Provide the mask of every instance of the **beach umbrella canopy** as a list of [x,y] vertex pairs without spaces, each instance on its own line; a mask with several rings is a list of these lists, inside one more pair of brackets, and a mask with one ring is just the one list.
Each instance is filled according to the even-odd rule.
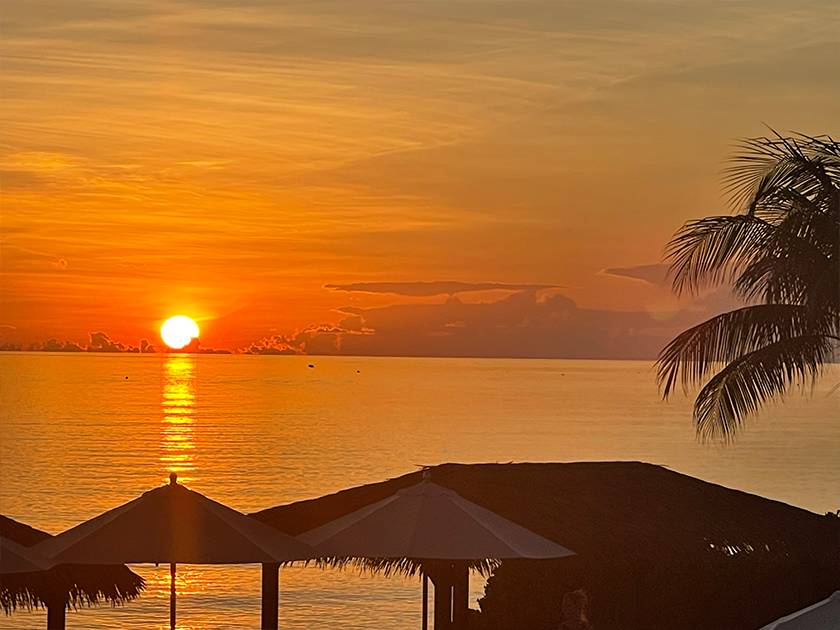
[[56,564],[171,563],[171,627],[175,625],[175,567],[176,563],[199,564],[217,564],[276,563],[311,558],[315,555],[307,544],[177,483],[177,476],[172,472],[169,484],[146,492],[137,498],[78,525],[37,545],[35,549]]
[[813,605],[779,619],[761,628],[760,630],[822,630],[830,628],[840,628],[840,591],[835,591],[830,597]]
[[274,563],[313,557],[308,545],[237,511],[177,483],[177,478],[173,473],[169,484],[146,492],[137,498],[74,527],[37,545],[35,549],[55,563],[99,564],[134,563],[241,564],[246,563]]
[[435,628],[465,628],[467,624],[469,576],[469,561],[492,559],[551,559],[575,555],[572,551],[462,497],[453,490],[431,482],[429,471],[424,471],[423,482],[400,490],[390,496],[301,534],[298,538],[312,545],[321,557],[338,558],[410,559],[422,561],[423,569],[422,628],[427,628],[427,580],[430,574],[435,586]]
[[401,490],[393,495],[302,534],[298,537],[313,546],[320,555],[329,557],[404,558],[431,560],[468,560],[521,558],[534,559],[558,558],[573,555],[572,551],[462,497],[454,491],[427,480]]
[[[64,628],[65,615],[67,607],[91,606],[106,602],[117,605],[137,598],[144,589],[143,579],[123,565],[59,565],[46,570],[37,570],[33,572],[10,572],[0,571],[0,607],[7,615],[19,608],[45,607],[47,611],[47,628]],[[0,514],[0,538],[6,538],[5,550],[0,548],[0,564],[11,570],[13,561],[6,550],[15,553],[22,545],[30,561],[35,553],[30,547],[46,539],[51,538],[50,534],[4,516]],[[36,558],[36,564],[53,564],[38,554]]]
[[0,574],[11,574],[40,572],[51,568],[53,563],[30,549],[7,538],[0,536]]

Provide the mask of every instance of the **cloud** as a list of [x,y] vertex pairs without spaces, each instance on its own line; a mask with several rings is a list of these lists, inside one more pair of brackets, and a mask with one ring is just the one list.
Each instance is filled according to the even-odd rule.
[[46,177],[30,171],[22,170],[0,169],[0,182],[2,182],[3,188],[6,192],[13,190],[27,190],[45,186],[50,181]]
[[293,348],[283,345],[274,345],[272,338],[253,343],[247,348],[242,351],[246,354],[265,355],[296,355],[301,354],[301,352]]
[[141,353],[155,353],[156,349],[154,345],[150,343],[147,339],[141,339],[139,349]]
[[85,350],[78,344],[71,341],[60,341],[56,339],[49,339],[44,344],[42,350],[46,352],[82,352]]
[[261,341],[259,353],[289,353],[400,356],[509,357],[617,359],[652,359],[669,339],[678,331],[712,314],[701,308],[659,314],[642,311],[616,311],[580,308],[574,301],[563,295],[540,295],[535,289],[517,292],[494,302],[466,303],[454,296],[439,304],[400,304],[370,308],[346,307],[339,310],[347,316],[338,326],[310,327],[291,336],[277,336]]
[[326,324],[307,327],[293,334],[287,335],[278,334],[267,337],[251,344],[241,351],[248,354],[269,354],[282,355],[305,354],[325,354],[329,355],[342,353],[342,340],[348,336],[355,335],[368,334],[360,327],[346,327]]
[[[99,331],[89,333],[89,341],[87,345],[80,344],[72,341],[50,338],[45,341],[26,344],[10,341],[0,340],[0,351],[60,352],[128,353],[135,353],[150,354],[160,352],[153,344],[146,339],[141,339],[137,346],[120,342],[111,338],[107,333]],[[196,338],[187,346],[178,352],[197,354],[230,354],[231,350],[200,347],[200,341]],[[15,327],[0,325],[0,329],[13,329]],[[169,351],[165,347],[164,352]]]
[[54,255],[50,253],[11,244],[7,241],[0,241],[0,247],[2,248],[3,266],[3,271],[44,271],[48,270],[65,271],[68,267],[68,262],[66,258]]
[[[454,295],[433,303],[399,303],[374,307],[346,306],[338,309],[342,319],[336,324],[309,325],[291,333],[269,335],[239,349],[241,353],[267,355],[324,355],[559,358],[582,359],[653,359],[664,345],[680,331],[734,305],[732,297],[724,290],[713,292],[681,306],[666,305],[659,309],[615,310],[581,307],[567,295],[531,288],[512,292],[492,301],[467,302]],[[102,331],[91,332],[88,345],[52,339],[23,348],[12,342],[0,344],[0,350],[21,350],[68,352],[150,353],[157,350],[143,338],[137,347],[114,339]],[[228,351],[200,347],[197,340],[183,351],[194,353],[215,353]],[[647,266],[642,265],[638,275],[647,276]]]
[[111,340],[109,336],[103,332],[99,331],[90,333],[90,342],[88,348],[89,351],[96,352],[123,352],[127,351],[127,347],[121,343]]
[[131,353],[144,352],[154,352],[154,348],[146,340],[142,340],[140,348],[114,341],[107,333],[100,331],[90,333],[89,342],[86,346],[75,341],[52,338],[43,341],[24,344],[11,341],[0,341],[0,351],[57,352],[93,352],[116,353]]
[[668,275],[669,265],[665,264],[647,264],[628,267],[617,267],[604,269],[603,273],[608,275],[625,278],[643,281],[658,287],[663,287],[668,285]]
[[550,289],[559,287],[555,285],[541,284],[513,284],[493,282],[475,283],[452,281],[428,281],[424,282],[362,282],[346,284],[328,284],[324,287],[338,291],[389,294],[416,297],[425,297],[441,295],[452,295],[469,292],[498,290],[513,291]]

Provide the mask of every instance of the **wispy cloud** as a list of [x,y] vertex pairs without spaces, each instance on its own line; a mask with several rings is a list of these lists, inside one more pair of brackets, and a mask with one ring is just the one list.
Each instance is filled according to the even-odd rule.
[[360,282],[345,284],[327,284],[324,288],[346,292],[391,294],[404,296],[421,297],[444,295],[455,295],[461,293],[498,290],[507,291],[536,290],[559,288],[553,285],[545,284],[516,284],[492,282],[477,283],[450,281],[425,281],[421,282]]
[[653,264],[638,265],[629,267],[618,267],[604,269],[603,273],[608,275],[642,281],[658,287],[666,286],[668,278],[669,265],[657,263]]

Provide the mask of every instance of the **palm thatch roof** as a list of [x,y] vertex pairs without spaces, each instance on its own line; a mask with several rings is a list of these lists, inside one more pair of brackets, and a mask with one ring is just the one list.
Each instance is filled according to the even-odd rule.
[[[0,575],[0,605],[6,614],[10,614],[19,607],[29,609],[48,605],[91,606],[106,602],[117,605],[138,597],[145,586],[144,579],[123,565],[90,566],[76,565],[61,565],[44,572]],[[26,547],[32,546],[50,537],[50,534],[4,516],[0,514],[0,535]]]
[[[435,482],[543,536],[575,551],[578,555],[556,561],[506,561],[493,572],[481,603],[483,628],[555,628],[559,622],[559,602],[564,592],[584,587],[591,595],[593,624],[599,628],[641,628],[754,627],[828,596],[840,582],[840,518],[823,516],[765,498],[713,484],[654,465],[636,462],[584,462],[580,463],[446,464],[431,468]],[[420,471],[393,479],[258,512],[253,516],[289,534],[300,533],[379,500],[420,480]],[[365,568],[413,572],[417,565],[409,559],[394,561],[355,559]]]

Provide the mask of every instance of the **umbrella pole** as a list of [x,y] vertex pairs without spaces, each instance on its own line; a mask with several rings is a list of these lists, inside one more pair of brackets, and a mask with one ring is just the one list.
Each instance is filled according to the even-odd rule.
[[262,593],[261,616],[261,628],[264,630],[278,630],[279,583],[279,573],[280,565],[275,563],[262,563]]
[[466,630],[468,622],[469,606],[469,566],[465,563],[455,563],[453,566],[454,570],[453,591],[453,627],[457,630]]
[[422,630],[428,630],[428,576],[424,569],[421,569],[422,575]]
[[47,603],[47,630],[64,630],[66,626],[66,603],[64,597],[53,597]]
[[176,626],[176,564],[171,562],[170,567],[170,629],[175,630]]
[[448,564],[435,565],[432,581],[434,586],[434,630],[450,630],[452,626],[451,622],[452,604],[452,581],[451,570]]

